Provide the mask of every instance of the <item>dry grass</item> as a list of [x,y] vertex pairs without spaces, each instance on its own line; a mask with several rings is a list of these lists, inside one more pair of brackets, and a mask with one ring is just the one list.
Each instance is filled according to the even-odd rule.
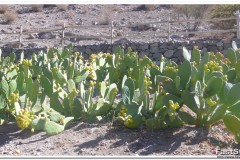
[[10,23],[10,24],[14,22],[18,17],[16,11],[14,10],[7,10],[4,14],[4,16],[6,23]]
[[64,11],[68,10],[68,5],[66,4],[61,4],[57,5],[57,6],[60,11]]
[[0,13],[3,14],[6,12],[9,6],[5,4],[1,4],[0,7]]
[[39,12],[43,11],[43,5],[41,4],[33,4],[32,6],[31,4],[32,11],[35,12]]
[[[176,17],[180,20],[180,19],[191,20],[204,19],[207,15],[209,11],[209,6],[211,5],[191,5],[185,4],[187,5],[172,5],[171,8]],[[199,26],[200,26],[201,22],[194,22],[190,23],[189,22],[185,23],[181,23],[182,26],[188,31],[197,31]]]
[[102,14],[100,15],[102,15],[99,19],[98,23],[96,24],[101,25],[109,25],[111,22],[112,9],[111,6],[106,5],[103,9],[102,12]]

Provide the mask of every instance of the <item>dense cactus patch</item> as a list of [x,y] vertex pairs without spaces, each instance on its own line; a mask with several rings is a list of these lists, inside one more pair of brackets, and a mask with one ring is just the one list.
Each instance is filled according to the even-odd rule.
[[[84,59],[79,52],[73,53],[71,44],[63,49],[49,49],[47,53],[42,52],[32,55],[31,59],[24,59],[24,52],[20,56],[19,60],[14,53],[6,57],[1,57],[0,64],[0,116],[1,124],[11,121],[15,121],[21,129],[29,129],[33,132],[36,130],[44,130],[50,135],[54,135],[60,133],[74,120],[79,120],[88,122],[92,122],[106,120],[112,121],[113,120],[131,129],[138,128],[144,125],[151,130],[157,130],[169,127],[180,127],[185,124],[194,125],[201,127],[210,127],[221,119],[228,130],[235,135],[237,142],[239,142],[240,129],[238,124],[240,124],[240,97],[238,93],[240,89],[240,69],[239,65],[240,57],[240,52],[233,41],[233,48],[229,48],[226,57],[219,53],[203,52],[194,47],[192,54],[183,47],[183,55],[185,59],[180,65],[161,56],[159,66],[154,63],[146,56],[139,58],[138,53],[134,52],[129,48],[126,54],[122,48],[117,48],[113,54],[107,53],[92,54],[88,60]],[[190,110],[192,114],[188,112]]]

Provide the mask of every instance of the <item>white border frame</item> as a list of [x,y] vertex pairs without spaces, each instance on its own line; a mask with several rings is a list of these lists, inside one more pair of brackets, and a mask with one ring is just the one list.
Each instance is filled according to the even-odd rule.
[[55,0],[50,1],[48,0],[38,0],[40,1],[32,0],[23,0],[25,1],[19,0],[1,0],[0,3],[1,4],[240,4],[240,1],[238,0],[231,0],[227,1],[219,0],[202,0],[201,2],[192,0],[163,0],[165,1],[157,0],[150,0],[152,1],[146,0],[100,0],[102,1],[96,0],[59,0],[61,1]]
[[[203,0],[199,3],[198,1],[188,0],[170,0],[166,1],[154,0],[148,1],[150,0],[100,0],[102,1],[96,0],[61,0],[62,1],[54,0],[42,0],[38,1],[34,0],[0,0],[0,4],[50,4],[240,4],[240,1],[238,0],[222,1],[224,0]],[[217,156],[1,156],[0,159],[64,159],[68,160],[73,159],[102,159],[123,159],[121,160],[128,159],[149,159],[153,160],[164,159],[196,159],[200,160],[211,159],[217,159]]]

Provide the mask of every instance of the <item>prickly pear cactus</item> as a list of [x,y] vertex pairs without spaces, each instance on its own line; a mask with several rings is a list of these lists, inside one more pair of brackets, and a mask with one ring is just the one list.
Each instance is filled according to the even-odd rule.
[[163,121],[165,120],[158,118],[150,118],[146,120],[146,126],[149,130],[154,131],[155,131],[167,128],[168,126],[166,122]]

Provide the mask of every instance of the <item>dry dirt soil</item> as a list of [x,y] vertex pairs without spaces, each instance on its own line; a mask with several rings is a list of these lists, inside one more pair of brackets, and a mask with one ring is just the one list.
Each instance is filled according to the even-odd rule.
[[217,123],[208,130],[191,126],[187,126],[179,128],[170,128],[162,131],[154,132],[147,130],[143,127],[134,131],[118,125],[111,125],[110,123],[98,124],[89,124],[81,122],[74,122],[68,129],[57,135],[53,136],[49,136],[42,132],[32,133],[28,130],[19,130],[15,124],[0,126],[0,156],[94,156],[138,156],[149,155],[153,156],[164,155],[179,155],[177,156],[186,155],[216,155],[216,149],[227,150],[231,150],[232,148],[236,148],[240,149],[240,146],[235,143],[234,138],[229,132],[225,130],[222,122]]

